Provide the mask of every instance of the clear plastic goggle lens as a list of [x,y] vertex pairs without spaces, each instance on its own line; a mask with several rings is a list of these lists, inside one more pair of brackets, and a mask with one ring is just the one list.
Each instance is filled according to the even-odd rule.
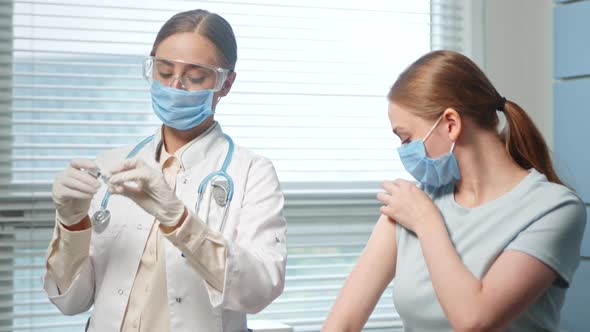
[[190,91],[203,90],[208,90],[219,91],[223,86],[229,70],[204,64],[190,63],[178,60],[172,60],[153,57],[147,57],[144,61],[144,77],[150,82],[157,81],[165,86],[182,89]]

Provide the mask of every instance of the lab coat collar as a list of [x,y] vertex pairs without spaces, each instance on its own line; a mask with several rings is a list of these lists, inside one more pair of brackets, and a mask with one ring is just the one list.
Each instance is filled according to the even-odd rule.
[[[212,151],[214,146],[225,140],[220,124],[215,121],[212,126],[203,133],[179,149],[174,155],[179,159],[182,168],[186,171],[201,161],[206,159]],[[154,136],[155,147],[153,156],[155,161],[158,162],[161,156],[162,149],[164,146],[162,136],[162,126],[157,131]]]

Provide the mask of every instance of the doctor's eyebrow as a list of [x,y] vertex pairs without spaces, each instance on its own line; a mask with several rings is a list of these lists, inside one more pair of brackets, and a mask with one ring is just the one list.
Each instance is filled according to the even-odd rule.
[[157,63],[158,63],[170,66],[174,66],[175,65],[171,62],[163,59],[157,59]]
[[[204,67],[197,64],[194,64],[184,63],[185,66],[182,67],[186,67],[186,70],[197,70],[204,69]],[[157,63],[160,63],[167,66],[174,67],[175,67],[175,64],[173,62],[163,59],[157,59]]]

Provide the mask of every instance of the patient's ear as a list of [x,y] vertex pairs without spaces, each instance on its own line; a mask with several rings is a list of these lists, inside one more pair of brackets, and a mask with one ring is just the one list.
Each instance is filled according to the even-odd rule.
[[461,133],[462,129],[462,120],[460,115],[455,109],[451,108],[447,108],[443,113],[442,124],[445,128],[445,132],[448,134],[451,141],[456,142]]

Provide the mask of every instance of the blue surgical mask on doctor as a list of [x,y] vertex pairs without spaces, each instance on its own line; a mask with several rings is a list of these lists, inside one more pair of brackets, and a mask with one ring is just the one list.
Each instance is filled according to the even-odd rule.
[[199,125],[206,119],[213,114],[212,105],[214,93],[212,90],[189,91],[168,87],[163,85],[157,81],[153,81],[151,88],[152,109],[161,121],[167,126],[180,130],[189,130]]
[[[164,124],[178,130],[189,130],[197,126],[214,114],[213,107],[214,93],[222,88],[228,75],[229,70],[223,68],[202,64],[191,63],[178,60],[171,60],[154,57],[147,57],[144,61],[144,75],[152,85],[150,89],[153,111]],[[181,75],[176,77],[177,69],[181,69]]]
[[460,179],[459,169],[453,151],[456,142],[453,142],[449,152],[437,158],[431,158],[427,156],[424,143],[430,136],[442,119],[442,115],[436,122],[423,139],[415,140],[398,148],[398,152],[401,160],[407,171],[419,182],[423,185],[432,188],[438,188],[454,182]]

